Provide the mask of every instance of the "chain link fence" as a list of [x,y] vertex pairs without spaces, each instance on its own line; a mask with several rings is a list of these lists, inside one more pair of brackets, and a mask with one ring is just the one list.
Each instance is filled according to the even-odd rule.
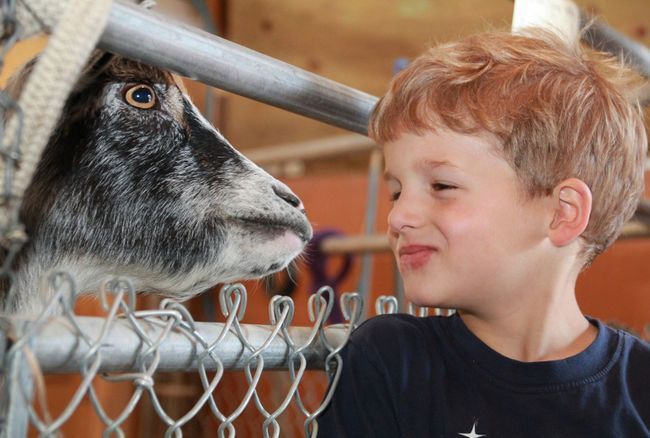
[[[105,282],[99,296],[105,315],[101,317],[78,316],[74,310],[77,296],[73,277],[66,273],[55,273],[48,280],[54,296],[45,313],[35,319],[0,317],[0,326],[5,334],[3,349],[4,387],[2,436],[14,437],[27,436],[29,429],[41,436],[60,436],[60,431],[86,398],[104,426],[103,436],[124,436],[123,423],[146,402],[163,426],[165,437],[183,437],[183,427],[200,416],[210,416],[218,437],[234,437],[238,433],[235,422],[245,410],[254,407],[262,424],[257,430],[248,429],[239,436],[316,436],[318,431],[317,416],[327,405],[337,384],[342,364],[339,352],[360,320],[363,303],[358,293],[343,293],[339,299],[345,323],[324,326],[332,310],[334,293],[330,287],[323,287],[309,298],[308,309],[311,327],[291,327],[295,304],[289,297],[275,296],[269,301],[269,325],[242,324],[247,304],[247,291],[241,284],[223,286],[219,293],[219,304],[225,323],[195,322],[186,307],[170,299],[163,299],[157,310],[137,310],[135,293],[128,279],[115,278]],[[200,381],[200,394],[185,412],[173,414],[165,408],[155,382],[162,372],[196,373]],[[58,416],[51,413],[44,376],[51,373],[78,373],[81,380],[66,406],[57,406]],[[109,414],[105,406],[107,398],[99,395],[94,385],[101,380],[109,382],[130,382],[133,388],[126,402],[117,413]],[[290,385],[281,395],[279,386],[273,387],[276,393],[272,403],[264,403],[259,393],[263,372],[284,369]],[[328,384],[324,394],[310,391],[313,387],[299,388],[307,370],[323,370]],[[282,429],[280,416],[289,410],[302,416],[303,430],[298,433]],[[226,371],[241,371],[246,381],[245,395],[237,395],[224,376]],[[384,296],[376,301],[376,310],[380,313],[393,313],[398,310],[396,297]],[[411,307],[410,312],[424,317],[428,310]],[[292,418],[287,427],[297,419]]]
[[[334,291],[326,286],[309,298],[310,327],[290,327],[294,312],[294,302],[288,297],[275,296],[269,303],[269,325],[247,325],[239,322],[245,315],[247,295],[243,285],[224,285],[219,294],[221,312],[226,319],[226,323],[201,323],[195,321],[184,306],[172,300],[163,300],[158,310],[139,310],[135,309],[135,293],[128,279],[114,279],[106,282],[100,293],[101,304],[106,313],[104,317],[80,317],[73,312],[76,297],[74,281],[67,273],[56,273],[49,278],[49,285],[55,295],[44,315],[32,320],[10,317],[0,319],[6,338],[4,356],[5,384],[5,436],[26,436],[28,422],[41,436],[54,436],[87,396],[105,427],[104,436],[123,436],[122,425],[144,396],[148,397],[155,413],[166,428],[164,436],[182,436],[181,429],[202,410],[207,410],[218,423],[217,436],[236,436],[234,422],[249,405],[253,404],[263,418],[262,430],[254,436],[281,437],[278,418],[293,401],[304,418],[304,436],[315,436],[318,430],[316,417],[329,400],[337,382],[341,364],[339,352],[359,320],[362,303],[358,294],[342,294],[341,303],[346,323],[325,328],[324,324],[332,309]],[[155,372],[178,370],[198,373],[203,392],[187,412],[174,418],[163,408],[155,389]],[[78,372],[82,379],[72,398],[58,416],[52,416],[46,402],[46,386],[43,379],[45,373]],[[127,403],[117,415],[109,416],[93,386],[95,379],[132,382],[134,389]],[[256,390],[263,370],[287,369],[292,384],[277,406],[271,408],[263,404]],[[219,407],[215,399],[225,370],[243,370],[248,386],[246,394],[234,408],[227,411]],[[319,406],[312,410],[307,408],[298,385],[307,369],[324,369],[330,385]],[[44,316],[54,312],[61,316]]]

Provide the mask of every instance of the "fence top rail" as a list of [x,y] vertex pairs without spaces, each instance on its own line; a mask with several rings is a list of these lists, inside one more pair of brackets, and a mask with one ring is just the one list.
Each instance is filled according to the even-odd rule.
[[185,76],[228,91],[361,134],[366,134],[368,117],[378,98],[252,50],[206,32],[181,23],[176,23],[164,16],[127,2],[119,0],[114,2],[106,29],[100,39],[99,47],[130,58],[177,72]]
[[[165,320],[158,318],[138,319],[139,327],[147,337],[142,337],[128,318],[117,318],[112,321],[107,333],[101,341],[98,351],[101,356],[98,372],[120,372],[137,370],[141,364],[146,365],[154,356],[147,351],[159,353],[158,371],[195,371],[202,365],[206,371],[212,371],[223,365],[223,369],[242,370],[252,359],[253,353],[244,344],[232,328],[223,323],[194,322],[194,331],[174,327],[166,333]],[[93,352],[94,340],[100,339],[102,330],[107,322],[105,318],[75,316],[75,325],[67,318],[62,316],[51,319],[43,329],[30,337],[29,346],[43,373],[78,373]],[[269,325],[241,324],[242,332],[250,345],[258,348],[270,339],[268,346],[261,351],[265,369],[287,369],[291,350],[282,335],[272,336],[274,327]],[[306,360],[308,369],[322,369],[328,350],[317,337],[302,353]],[[294,344],[300,346],[307,343],[313,331],[313,327],[288,327],[288,332]],[[343,324],[324,328],[328,343],[335,345],[343,344],[347,330]],[[0,317],[0,326],[18,328],[28,321],[17,318]],[[212,348],[207,349],[196,339],[203,339],[207,345],[213,345],[225,331],[225,336]]]

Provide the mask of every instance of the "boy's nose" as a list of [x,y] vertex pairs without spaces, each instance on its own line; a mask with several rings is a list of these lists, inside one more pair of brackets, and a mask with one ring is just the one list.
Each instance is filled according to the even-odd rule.
[[397,234],[408,228],[416,228],[421,220],[415,211],[414,206],[399,199],[394,204],[388,215],[388,221],[389,231],[392,233]]

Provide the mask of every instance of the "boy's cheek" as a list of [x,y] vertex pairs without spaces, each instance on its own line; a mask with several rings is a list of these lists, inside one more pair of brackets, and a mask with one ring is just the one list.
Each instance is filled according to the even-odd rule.
[[388,242],[391,250],[394,255],[396,252],[397,241],[397,237],[389,230],[387,232]]

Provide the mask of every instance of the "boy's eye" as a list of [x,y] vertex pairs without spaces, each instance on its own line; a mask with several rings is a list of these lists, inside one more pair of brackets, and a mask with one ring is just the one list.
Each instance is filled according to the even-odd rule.
[[434,190],[435,191],[440,191],[454,189],[457,187],[441,183],[434,183],[433,182],[432,187]]

